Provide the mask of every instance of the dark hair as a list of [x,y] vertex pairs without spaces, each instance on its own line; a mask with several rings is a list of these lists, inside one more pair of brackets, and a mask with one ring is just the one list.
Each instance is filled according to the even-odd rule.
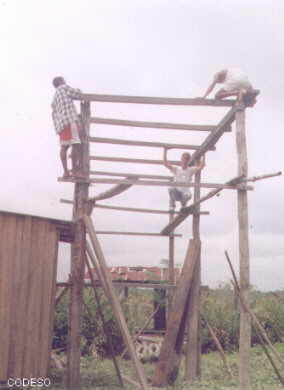
[[64,83],[64,78],[62,76],[58,76],[54,78],[52,84],[53,82],[53,86],[56,88],[63,83]]

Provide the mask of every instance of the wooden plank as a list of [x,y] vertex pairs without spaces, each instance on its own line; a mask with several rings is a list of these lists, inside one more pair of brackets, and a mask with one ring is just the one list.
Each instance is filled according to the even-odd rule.
[[[74,232],[74,241],[71,247],[71,270],[72,284],[70,290],[69,313],[69,332],[68,339],[67,368],[66,383],[67,387],[74,389],[80,388],[80,369],[81,347],[80,343],[81,339],[81,310],[83,298],[82,296],[84,279],[85,257],[86,233],[84,224],[81,218],[86,213],[89,188],[89,182],[80,180],[75,184],[74,195],[73,220],[75,225]],[[89,122],[90,116],[90,103],[84,101],[81,105],[81,117],[82,121],[81,132],[81,144],[79,160],[79,166],[81,174],[88,179],[89,175],[89,144],[88,140],[90,124]]]
[[35,320],[37,319],[38,324],[38,280],[41,269],[40,270],[38,255],[40,252],[40,238],[39,231],[41,234],[41,228],[42,220],[36,221],[32,220],[32,229],[31,233],[32,239],[27,267],[29,270],[29,274],[27,278],[28,289],[26,299],[26,319],[27,327],[26,325],[25,344],[24,362],[23,373],[25,378],[33,377],[35,370],[36,360],[38,357],[36,356],[37,352],[35,336]]
[[115,316],[121,331],[125,344],[127,345],[130,356],[135,368],[138,379],[141,385],[143,390],[148,390],[147,380],[145,376],[141,365],[137,357],[136,353],[122,310],[120,303],[116,295],[107,266],[100,244],[97,238],[95,230],[90,217],[84,216],[84,222],[92,244],[94,250],[98,261],[100,265],[105,285],[106,285]]
[[90,170],[90,175],[94,175],[113,176],[125,177],[134,178],[138,178],[136,177],[143,178],[153,179],[166,180],[172,180],[173,177],[172,176],[160,175],[140,174],[131,173],[113,172],[104,171]]
[[127,207],[115,206],[104,205],[96,203],[95,203],[94,207],[97,208],[112,210],[124,211],[135,212],[147,213],[156,214],[164,214],[169,215],[170,213],[169,211],[165,210],[150,209],[138,208]]
[[14,240],[14,250],[12,254],[11,252],[8,260],[11,264],[12,269],[12,275],[10,275],[10,280],[12,292],[11,300],[7,303],[12,307],[12,313],[10,323],[11,330],[10,333],[9,360],[9,376],[15,378],[19,377],[21,374],[21,370],[16,361],[22,359],[17,348],[21,333],[22,333],[21,328],[23,318],[20,317],[20,310],[17,309],[19,304],[20,292],[22,281],[21,282],[22,274],[21,258],[22,252],[22,241],[24,230],[24,217],[20,216],[15,216],[13,217],[15,225],[14,226],[15,228],[13,240]]
[[[200,299],[201,277],[201,247],[195,270],[192,285],[191,295],[190,296],[187,316],[186,321],[187,322],[188,336],[186,348],[185,371],[185,379],[189,382],[200,376],[201,370],[200,366],[201,356],[200,334],[201,330],[200,321]],[[198,215],[198,211],[200,211],[200,202],[196,207],[197,214],[192,217],[192,233],[194,239],[200,240],[200,215]],[[195,186],[193,203],[199,202],[200,198],[200,188]],[[201,172],[197,172],[195,175],[195,183],[201,183]]]
[[17,281],[16,291],[17,297],[17,315],[18,317],[16,327],[17,337],[17,341],[15,347],[15,360],[14,373],[15,377],[23,378],[24,376],[23,368],[24,362],[25,344],[25,340],[27,321],[27,315],[26,310],[27,304],[28,282],[29,273],[30,271],[29,266],[29,262],[32,238],[32,217],[28,216],[21,216],[24,224],[23,229],[23,233],[22,237],[21,242],[18,243],[18,248],[21,252],[21,256],[19,260],[20,266],[20,271],[19,279],[15,278]]
[[196,261],[198,258],[200,250],[200,242],[197,240],[190,240],[189,243],[186,256],[180,277],[177,283],[177,286],[173,298],[172,305],[175,309],[170,312],[167,328],[163,344],[162,344],[159,361],[156,367],[152,382],[154,386],[165,386],[172,382],[171,377],[175,376],[176,366],[176,344],[180,326],[185,309],[193,277]]
[[[95,208],[100,208],[105,209],[122,211],[139,212],[143,213],[162,214],[170,214],[170,212],[166,210],[149,209],[135,208],[130,207],[112,206],[104,205],[96,203],[95,202],[94,207]],[[60,199],[60,202],[63,203],[69,204],[73,204],[73,201],[64,199]],[[202,211],[198,214],[203,215],[208,215],[211,214],[207,211]],[[174,215],[178,214],[180,212],[174,212]]]
[[49,361],[51,353],[51,349],[53,329],[54,303],[55,299],[56,283],[57,260],[58,242],[58,233],[55,228],[56,227],[47,222],[45,224],[45,233],[42,244],[45,249],[45,254],[42,253],[42,269],[41,271],[44,276],[41,289],[43,293],[41,301],[41,305],[43,308],[41,311],[41,322],[40,331],[39,346],[42,350],[41,356],[39,358],[39,376],[47,375],[49,365]]
[[[239,236],[239,251],[240,273],[240,288],[245,304],[249,305],[250,275],[249,235],[248,224],[248,205],[247,192],[243,190],[238,190],[238,214]],[[250,390],[250,376],[249,372],[250,364],[251,325],[249,313],[241,305],[240,312],[240,328],[239,345],[240,353],[239,360],[239,374],[240,390]],[[244,110],[236,112],[236,140],[238,164],[238,174],[242,175],[246,178],[248,173],[247,152],[245,125],[245,111]]]
[[[145,288],[149,288],[153,289],[157,288],[162,289],[175,289],[176,285],[169,284],[164,282],[165,281],[152,283],[153,282],[137,282],[118,280],[112,280],[113,285],[117,285],[117,287],[125,287],[134,288],[138,287]],[[58,282],[56,283],[57,287],[69,287],[71,284],[67,282]],[[84,286],[85,288],[92,287],[91,283],[89,282],[84,282]],[[97,287],[102,287],[100,283],[101,282],[97,280],[96,282],[95,280],[96,286]]]
[[[195,131],[212,131],[217,127],[213,125],[208,125],[186,124],[169,123],[161,122],[153,122],[137,121],[131,120],[113,119],[94,117],[91,118],[91,123],[98,124],[112,125],[133,127],[144,128],[176,130]],[[232,131],[229,127],[226,131]]]
[[[90,156],[90,160],[99,161],[117,162],[130,163],[149,164],[160,165],[164,165],[164,161],[162,160],[143,159],[131,158],[115,157],[95,156]],[[168,161],[173,165],[180,165],[180,161],[176,161],[170,160],[172,161]]]
[[[183,144],[172,144],[157,142],[140,141],[126,140],[110,138],[94,137],[89,137],[89,142],[98,143],[103,143],[120,145],[133,146],[149,147],[168,148],[174,149],[195,150],[199,150],[199,146],[195,145]],[[216,150],[216,148],[215,147],[211,147],[207,150]]]
[[[167,182],[166,181],[148,180],[140,180],[126,179],[128,178],[123,179],[101,178],[96,178],[94,179],[89,179],[90,183],[97,184],[118,184],[131,186],[135,185],[142,186],[150,186],[173,187],[184,187],[186,188],[193,187],[210,188],[229,189],[235,190],[239,188],[235,185],[231,185],[215,183],[202,183],[198,184],[194,183],[175,182],[171,181]],[[252,190],[252,186],[245,186],[242,184],[240,188],[248,190]],[[121,188],[125,191],[124,187]],[[100,198],[95,200],[101,200]],[[128,189],[129,187],[125,188]]]
[[133,184],[137,182],[138,179],[133,179],[132,182],[134,183],[116,183],[116,185],[111,188],[110,189],[99,194],[91,198],[88,199],[92,202],[94,202],[100,200],[108,199],[109,198],[117,195],[125,191],[130,188]]
[[[183,209],[183,210],[179,215],[175,217],[173,221],[164,228],[161,232],[161,234],[168,234],[179,225],[194,211],[196,206],[200,205],[203,202],[211,198],[221,191],[222,191],[222,187],[217,189],[213,190],[203,197],[202,197],[191,205]],[[234,185],[238,184],[242,181],[243,177],[243,175],[232,179],[226,183],[224,184],[229,185]]]
[[99,102],[122,103],[142,104],[163,105],[170,105],[193,106],[202,106],[225,107],[230,107],[235,104],[235,100],[223,100],[213,99],[191,98],[179,98],[157,97],[131,96],[119,95],[92,94],[81,94],[83,95],[79,98],[73,100],[82,100],[90,102]]
[[[168,234],[154,233],[135,232],[111,231],[106,231],[100,230],[95,232],[97,233],[95,234],[103,234],[120,235],[139,236],[143,236],[160,237],[166,237],[167,235]],[[182,235],[180,234],[174,234],[174,237],[182,237]]]
[[11,216],[6,216],[2,223],[1,246],[1,259],[3,259],[1,262],[1,290],[0,288],[1,296],[1,318],[0,316],[1,324],[0,338],[1,358],[1,375],[5,381],[9,378],[9,365],[11,326],[13,309],[10,303],[12,301],[13,293],[13,279],[14,251],[15,247],[14,243],[16,228],[15,218]]
[[231,125],[235,118],[235,114],[237,110],[237,106],[233,107],[232,107],[222,120],[219,123],[215,129],[209,135],[205,140],[200,146],[199,150],[193,153],[192,157],[192,161],[194,162],[198,160],[202,156],[212,147],[214,146],[223,134],[224,133],[226,128]]

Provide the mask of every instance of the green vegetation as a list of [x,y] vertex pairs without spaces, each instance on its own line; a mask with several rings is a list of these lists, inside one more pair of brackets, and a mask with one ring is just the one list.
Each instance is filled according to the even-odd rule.
[[[239,314],[238,302],[230,285],[221,285],[216,289],[204,292],[202,296],[202,313],[216,333],[226,353],[234,378],[230,379],[225,372],[222,361],[216,351],[216,347],[204,323],[202,323],[202,378],[190,386],[190,390],[229,390],[238,388],[238,360]],[[97,305],[93,297],[93,293],[90,288],[85,294],[85,301],[82,332],[82,385],[88,390],[118,389],[117,380],[112,362],[110,358],[110,351],[103,330],[102,323],[97,311]],[[284,344],[281,344],[284,338],[284,308],[283,293],[279,292],[280,299],[273,294],[251,290],[251,306],[271,339],[284,359]],[[275,390],[282,387],[275,375],[271,366],[258,343],[256,335],[252,333],[252,364],[251,368],[252,390]],[[153,311],[152,301],[153,297],[151,290],[131,289],[127,300],[123,299],[122,304],[131,332],[142,326]],[[55,319],[55,331],[53,343],[53,348],[65,350],[66,342],[68,296],[64,298],[58,306]],[[116,353],[120,354],[124,347],[111,310],[103,295],[100,295],[107,326],[111,334]],[[130,360],[119,360],[124,373],[136,378]],[[180,390],[187,389],[188,385],[182,383],[183,374],[181,366],[180,375],[173,389]],[[62,378],[58,371],[52,370],[53,383],[58,383],[60,389]],[[143,364],[147,375],[151,377],[155,364]],[[131,385],[128,389],[134,389]]]

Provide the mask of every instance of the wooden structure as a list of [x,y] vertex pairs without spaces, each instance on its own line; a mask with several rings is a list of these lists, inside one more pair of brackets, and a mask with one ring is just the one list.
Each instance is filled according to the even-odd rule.
[[[115,234],[164,236],[169,238],[169,287],[173,285],[174,251],[175,229],[190,216],[192,216],[192,239],[191,246],[200,248],[200,216],[209,212],[200,211],[200,205],[223,190],[236,190],[238,194],[238,204],[240,248],[240,262],[241,266],[240,281],[245,297],[247,297],[249,282],[249,272],[247,191],[254,189],[248,184],[244,114],[246,108],[253,105],[251,100],[244,103],[237,103],[233,100],[194,99],[123,96],[82,94],[82,114],[85,132],[85,151],[82,156],[86,161],[84,171],[85,180],[73,178],[58,180],[62,182],[69,182],[84,186],[104,184],[113,184],[110,189],[92,198],[88,198],[87,191],[79,201],[76,193],[73,200],[60,200],[63,202],[73,204],[76,211],[76,204],[81,203],[82,210],[77,216],[83,213],[90,215],[96,208],[133,212],[138,213],[169,214],[169,223],[159,232],[136,232],[96,231],[95,234]],[[172,183],[171,176],[114,172],[110,171],[93,170],[90,166],[92,162],[101,161],[128,164],[150,164],[159,165],[164,164],[162,160],[91,155],[88,148],[87,143],[120,145],[140,147],[188,149],[193,150],[192,161],[196,163],[206,152],[215,150],[216,144],[223,134],[232,131],[232,125],[236,121],[238,170],[237,175],[225,183],[205,183],[201,181],[201,175],[197,174],[194,182],[189,185]],[[167,329],[165,344],[162,349],[160,368],[156,371],[154,382],[159,383],[167,383],[166,377],[170,372],[165,373],[165,366],[178,368],[180,343],[187,327],[188,333],[188,344],[186,356],[186,379],[190,381],[200,374],[200,350],[199,331],[200,323],[199,310],[201,255],[200,249],[189,256],[194,262],[195,266],[190,271],[190,281],[185,292],[176,287],[174,294],[169,292],[169,303],[174,302],[176,306],[181,306],[179,313],[179,321],[171,319],[178,313],[170,314],[169,321],[173,328]],[[226,115],[215,125],[192,124],[160,122],[144,122],[140,121],[98,117],[92,116],[90,105],[98,102],[138,104],[223,107],[228,108]],[[168,187],[177,186],[189,186],[194,188],[194,201],[181,213],[170,213],[166,210],[148,209],[107,205],[97,202],[112,197],[125,191],[133,186],[151,186]],[[173,144],[166,142],[154,142],[103,137],[92,135],[89,126],[93,125],[101,124],[111,126],[124,126],[141,129],[146,128],[157,129],[165,131],[165,137],[170,130],[188,132],[197,131],[206,134],[200,145],[186,144]],[[250,322],[247,314],[243,311],[241,317],[241,363],[240,376],[241,390],[249,389],[248,373],[249,363],[248,350],[250,335]],[[78,239],[82,249],[80,256],[84,256],[83,252],[85,236],[82,230]],[[75,386],[79,384],[78,367],[77,372],[69,384]],[[82,279],[75,277],[72,283],[78,283],[79,291],[82,287]],[[212,189],[205,195],[201,197],[200,188],[207,188]],[[77,267],[83,267],[83,260],[75,256]],[[77,354],[76,364],[78,364],[78,343],[73,355]],[[172,164],[178,165],[180,161],[171,161]],[[79,331],[77,326],[73,337]],[[162,361],[163,354],[168,361]],[[71,323],[79,320],[71,318]],[[163,379],[158,379],[159,375],[163,375]],[[143,387],[143,378],[139,383]],[[82,222],[75,220],[75,225]],[[77,305],[76,300],[70,305]],[[185,268],[189,257],[186,257]],[[258,95],[259,91],[255,91],[254,95]],[[72,353],[68,359],[72,360]],[[181,295],[183,300],[181,305]]]
[[69,242],[72,237],[70,223],[58,220],[0,211],[0,330],[0,381],[5,383],[10,378],[34,378],[47,377],[50,357],[53,326],[53,318],[56,283],[57,257],[58,240]]

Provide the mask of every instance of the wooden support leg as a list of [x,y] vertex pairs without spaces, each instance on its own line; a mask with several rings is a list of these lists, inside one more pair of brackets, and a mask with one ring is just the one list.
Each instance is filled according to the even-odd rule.
[[174,381],[177,375],[180,359],[181,347],[184,335],[186,314],[191,286],[194,272],[197,260],[199,258],[200,246],[200,242],[197,240],[190,240],[185,262],[173,297],[173,307],[176,309],[171,311],[163,344],[161,348],[160,359],[155,371],[152,381],[153,385],[158,386],[164,386]]
[[98,262],[100,266],[101,273],[104,285],[107,290],[109,299],[113,309],[114,314],[123,337],[125,343],[128,348],[129,354],[134,366],[136,371],[137,377],[143,390],[148,390],[147,381],[141,365],[136,354],[135,348],[130,335],[122,310],[120,303],[115,293],[111,278],[108,271],[106,261],[103,254],[100,244],[97,238],[93,224],[91,218],[87,216],[84,216],[84,220],[96,257]]
[[[248,221],[248,207],[247,190],[238,190],[238,212],[239,234],[239,251],[240,273],[240,285],[241,293],[246,304],[249,305],[250,270],[249,257],[249,244]],[[239,377],[240,383],[240,390],[250,390],[250,379],[249,375],[250,359],[251,329],[251,323],[249,314],[244,309],[241,305],[240,328],[240,339],[239,343],[240,347]],[[245,128],[245,110],[236,111],[236,138],[238,161],[238,174],[247,176],[248,167],[247,158],[247,152]]]

